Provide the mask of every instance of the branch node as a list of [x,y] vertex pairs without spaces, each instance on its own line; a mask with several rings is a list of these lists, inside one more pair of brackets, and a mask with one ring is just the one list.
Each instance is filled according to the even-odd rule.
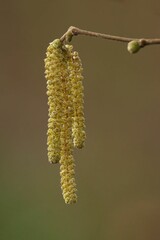
[[142,48],[147,45],[147,41],[144,39],[140,39],[139,42],[139,46]]

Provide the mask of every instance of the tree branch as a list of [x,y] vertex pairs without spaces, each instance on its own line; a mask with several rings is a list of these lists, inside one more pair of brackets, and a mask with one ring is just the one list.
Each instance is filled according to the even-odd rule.
[[145,46],[150,45],[160,44],[160,39],[151,39],[143,38],[139,39],[135,38],[131,38],[116,36],[100,33],[84,30],[78,28],[73,26],[71,26],[67,31],[60,39],[63,42],[69,42],[71,41],[73,36],[83,35],[88,36],[94,37],[98,37],[109,40],[117,41],[127,43],[136,42],[136,43],[139,48],[132,52],[132,49],[129,49],[129,45],[128,47],[128,51],[132,53],[139,51],[139,49]]

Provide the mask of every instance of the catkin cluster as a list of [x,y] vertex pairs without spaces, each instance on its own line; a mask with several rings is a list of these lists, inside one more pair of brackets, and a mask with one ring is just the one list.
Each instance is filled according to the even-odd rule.
[[85,132],[85,122],[83,108],[83,86],[82,82],[83,78],[82,73],[82,66],[81,61],[77,52],[73,51],[73,47],[70,45],[64,45],[58,38],[51,43],[47,49],[45,63],[45,76],[47,80],[47,86],[48,104],[49,108],[48,113],[49,116],[48,121],[47,142],[48,148],[48,158],[49,162],[54,163],[60,163],[61,188],[64,200],[66,204],[74,203],[77,201],[75,177],[75,162],[73,156],[73,147],[82,148],[86,137]]

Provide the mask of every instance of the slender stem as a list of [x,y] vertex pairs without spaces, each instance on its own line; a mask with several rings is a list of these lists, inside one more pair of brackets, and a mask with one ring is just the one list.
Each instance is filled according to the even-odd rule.
[[71,41],[73,36],[82,35],[94,37],[98,37],[110,40],[124,42],[128,43],[134,40],[137,40],[139,42],[140,46],[141,47],[145,47],[143,46],[149,45],[160,44],[160,39],[148,39],[142,38],[140,39],[136,38],[132,38],[116,36],[100,33],[84,30],[80,29],[76,27],[71,26],[67,31],[61,38],[61,41],[64,42],[69,42]]

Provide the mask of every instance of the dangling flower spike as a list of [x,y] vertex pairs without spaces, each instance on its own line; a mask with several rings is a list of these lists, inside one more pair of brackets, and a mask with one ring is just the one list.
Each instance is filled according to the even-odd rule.
[[84,146],[85,138],[86,138],[85,129],[84,109],[83,105],[84,103],[84,99],[83,89],[84,91],[83,84],[83,79],[82,72],[83,70],[81,60],[78,54],[79,53],[75,51],[71,51],[74,49],[71,45],[67,45],[67,46],[70,51],[70,58],[68,62],[68,66],[70,74],[71,84],[71,90],[73,105],[73,116],[72,131],[73,141],[74,147],[78,148],[82,148]]
[[73,147],[81,148],[84,146],[85,136],[85,123],[83,109],[83,105],[82,64],[77,52],[73,52],[73,47],[71,46],[62,44],[61,40],[57,39],[51,43],[47,49],[46,57],[45,62],[45,74],[47,81],[47,90],[49,110],[48,129],[47,133],[48,157],[49,162],[54,163],[58,163],[59,161],[60,166],[61,186],[63,198],[67,204],[75,203],[77,201],[75,177],[75,164],[73,156]]

